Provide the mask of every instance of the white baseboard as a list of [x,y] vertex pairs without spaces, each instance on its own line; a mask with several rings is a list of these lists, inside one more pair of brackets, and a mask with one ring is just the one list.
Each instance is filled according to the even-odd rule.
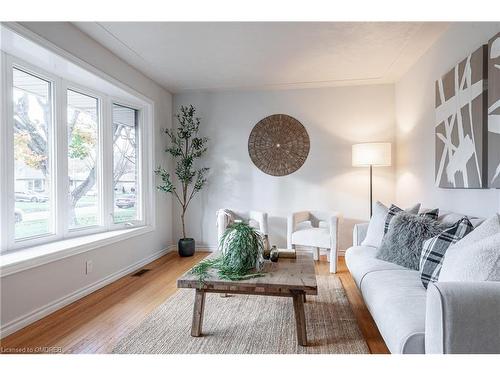
[[3,338],[48,315],[82,298],[103,287],[132,272],[157,259],[171,251],[176,250],[177,246],[171,245],[166,248],[155,253],[133,264],[106,277],[80,289],[61,298],[51,302],[45,305],[7,323],[0,327],[0,338]]
[[177,245],[173,244],[169,245],[167,248],[167,252],[176,251],[177,251]]
[[[218,246],[201,244],[196,244],[196,251],[207,252],[213,252],[217,251]],[[178,249],[176,244],[173,244],[168,247],[169,251],[177,251]]]
[[214,252],[218,250],[218,246],[210,245],[200,244],[202,245],[197,246],[197,250],[202,251],[210,252]]

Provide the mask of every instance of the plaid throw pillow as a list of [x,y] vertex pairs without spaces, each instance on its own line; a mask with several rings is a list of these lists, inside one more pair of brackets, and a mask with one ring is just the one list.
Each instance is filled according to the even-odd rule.
[[[402,209],[397,206],[393,204],[392,204],[389,209],[386,218],[384,228],[384,235],[386,234],[389,229],[390,222],[391,222],[395,215],[396,215],[401,212],[403,212],[403,209]],[[436,209],[428,210],[420,213],[417,215],[428,217],[434,220],[437,220],[439,215],[439,210],[437,207]]]
[[393,204],[391,204],[386,217],[384,227],[384,234],[386,234],[388,232],[390,223],[396,214],[397,214],[403,211],[402,209],[397,206]]
[[438,220],[439,216],[439,208],[434,208],[436,209],[431,209],[423,211],[419,213],[419,216],[425,216],[430,218],[434,220]]
[[429,283],[437,281],[445,254],[449,247],[460,240],[473,230],[473,226],[467,217],[463,217],[462,219],[446,229],[438,235],[424,242],[420,259],[420,273],[422,283],[426,289]]

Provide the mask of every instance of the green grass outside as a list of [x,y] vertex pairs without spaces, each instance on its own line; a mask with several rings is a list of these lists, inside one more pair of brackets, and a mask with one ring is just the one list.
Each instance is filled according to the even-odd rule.
[[38,219],[40,220],[24,221],[15,224],[15,233],[17,239],[46,234],[49,232],[49,221],[46,219]]
[[[15,224],[15,233],[17,239],[30,237],[45,234],[49,232],[49,219],[39,219],[37,220],[24,220],[21,222]],[[121,209],[115,212],[115,223],[121,223],[136,219],[136,208]],[[79,227],[85,227],[95,225],[97,224],[97,219],[93,214],[89,214],[78,217]],[[16,202],[16,204],[22,202]],[[30,212],[36,212],[35,210]]]
[[43,212],[49,210],[49,206],[48,202],[39,203],[33,202],[15,202],[15,206],[17,209],[21,209],[24,213]]
[[[29,213],[49,211],[50,207],[49,202],[16,202],[15,204],[16,208],[21,210],[25,213]],[[93,196],[84,196],[77,203],[76,207],[83,207],[92,206],[97,203],[97,197]]]
[[[21,210],[25,213],[29,213],[49,211],[50,207],[49,202],[15,202],[15,207]],[[76,206],[77,208],[93,206],[97,204],[97,196],[83,196],[78,202]],[[115,193],[115,199],[119,198],[124,195],[130,195],[128,194]]]

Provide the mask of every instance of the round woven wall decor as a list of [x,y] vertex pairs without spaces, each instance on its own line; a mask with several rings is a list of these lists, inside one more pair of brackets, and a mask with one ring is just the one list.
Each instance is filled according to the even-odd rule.
[[253,163],[262,171],[267,174],[274,176],[284,176],[293,173],[303,165],[307,158],[310,147],[310,142],[308,134],[304,126],[296,119],[290,116],[283,114],[274,114],[259,121],[253,128],[248,141],[248,152]]

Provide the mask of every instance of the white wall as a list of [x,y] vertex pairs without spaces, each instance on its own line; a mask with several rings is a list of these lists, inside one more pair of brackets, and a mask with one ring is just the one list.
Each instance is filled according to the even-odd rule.
[[[159,192],[156,195],[156,230],[147,234],[34,268],[1,278],[1,324],[3,328],[12,328],[30,320],[31,313],[49,311],[53,302],[58,301],[64,303],[64,298],[95,284],[106,278],[156,255],[159,251],[167,249],[172,243],[171,198]],[[164,151],[166,138],[161,129],[171,124],[171,108],[172,98],[170,94],[152,81],[114,55],[109,51],[68,23],[23,23],[24,26],[60,47],[134,89],[154,101],[155,105],[154,123],[155,163],[168,164]],[[85,260],[93,260],[93,273],[85,275]],[[25,320],[18,320],[24,316]]]
[[[447,190],[434,188],[434,80],[499,30],[500,24],[454,24],[396,85],[385,85],[273,91],[255,91],[190,93],[175,95],[172,102],[176,112],[181,104],[194,104],[198,108],[204,133],[211,138],[205,165],[212,168],[208,186],[192,203],[187,215],[188,234],[196,239],[200,247],[216,245],[215,211],[222,207],[263,210],[269,213],[271,242],[280,246],[286,245],[286,215],[292,211],[306,209],[326,209],[343,211],[345,222],[341,235],[341,249],[350,246],[352,224],[368,218],[368,169],[351,167],[351,147],[353,143],[373,141],[397,141],[396,159],[397,175],[394,168],[379,168],[374,170],[374,198],[387,202],[396,201],[402,205],[409,205],[419,200],[427,207],[435,206],[478,215],[488,215],[499,210],[499,196],[496,190]],[[1,325],[5,326],[36,311],[42,311],[52,303],[92,285],[155,254],[181,237],[177,206],[172,207],[170,197],[156,193],[157,231],[148,234],[5,277],[1,278]],[[23,23],[24,26],[155,101],[155,164],[168,165],[164,152],[165,138],[160,129],[171,124],[172,98],[170,94],[70,24],[59,23]],[[287,113],[302,122],[310,135],[311,149],[307,161],[297,172],[285,177],[267,176],[255,167],[248,156],[247,143],[251,129],[261,118],[275,113]],[[94,272],[85,276],[85,262],[88,258],[94,261]]]
[[[265,211],[269,213],[270,243],[286,246],[286,217],[289,212],[305,209],[320,209],[337,210],[344,213],[345,223],[342,229],[340,247],[345,250],[352,242],[352,223],[368,219],[368,168],[351,168],[351,145],[358,142],[377,141],[393,141],[395,125],[393,86],[389,85],[274,91],[247,91],[174,94],[174,111],[178,111],[180,105],[194,104],[202,120],[202,129],[210,139],[206,163],[211,169],[208,186],[192,203],[187,215],[188,236],[194,237],[200,246],[216,246],[216,210],[224,207],[245,210],[252,209]],[[249,159],[247,141],[252,128],[262,118],[275,113],[285,113],[298,119],[308,131],[311,145],[309,155],[304,165],[293,174],[283,177],[275,177],[264,174]],[[393,168],[375,168],[374,198],[388,202],[394,199],[394,177]],[[174,216],[174,232],[177,239],[181,236],[179,220]]]
[[437,207],[467,214],[486,216],[499,211],[499,195],[497,190],[489,189],[477,190],[453,189],[441,189],[434,186],[434,161],[435,155],[434,132],[434,82],[469,54],[478,48],[500,30],[500,23],[462,23],[452,25],[438,40],[401,79],[395,86],[397,133],[397,172],[396,195],[397,201],[405,206],[419,200],[425,207]]

